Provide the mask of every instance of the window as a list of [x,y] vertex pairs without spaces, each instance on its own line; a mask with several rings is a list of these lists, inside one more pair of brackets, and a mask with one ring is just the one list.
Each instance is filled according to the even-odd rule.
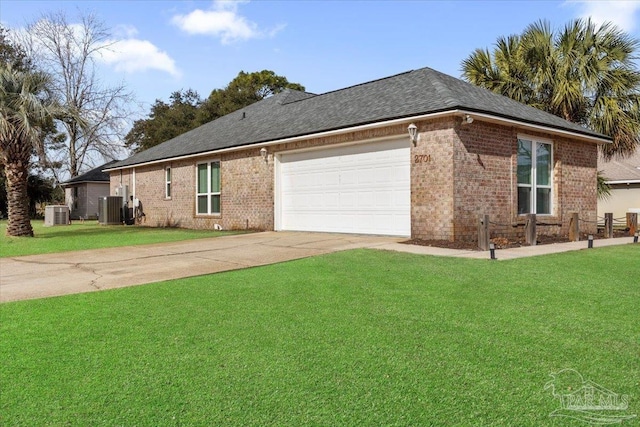
[[517,167],[518,197],[518,214],[526,214],[530,213],[543,214],[551,214],[552,188],[552,144],[533,140],[518,138]]
[[166,167],[165,172],[165,197],[167,198],[171,198],[171,167]]
[[213,161],[215,162],[201,163],[197,165],[197,192],[196,196],[197,200],[197,214],[220,214],[220,161]]

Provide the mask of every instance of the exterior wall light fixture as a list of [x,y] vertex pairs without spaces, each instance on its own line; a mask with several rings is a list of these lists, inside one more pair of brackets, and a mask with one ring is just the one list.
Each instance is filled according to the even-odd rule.
[[262,157],[265,161],[265,162],[268,161],[267,155],[268,155],[267,149],[264,146],[262,149],[261,147],[260,153]]
[[418,130],[417,126],[413,123],[412,123],[408,126],[408,130],[407,128],[410,138],[410,139],[414,146],[418,145],[417,144],[417,130]]
[[463,124],[469,124],[473,123],[474,119],[469,114],[465,114],[463,118]]

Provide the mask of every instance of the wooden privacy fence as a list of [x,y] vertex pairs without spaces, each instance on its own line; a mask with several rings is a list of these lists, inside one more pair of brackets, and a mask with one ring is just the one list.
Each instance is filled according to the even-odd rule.
[[[613,231],[614,223],[620,225],[624,226],[629,236],[635,236],[638,231],[638,213],[627,213],[626,217],[614,218],[612,213],[605,213],[605,217],[598,217],[598,220],[593,221],[580,218],[578,212],[573,212],[569,214],[569,241],[578,241],[580,237],[580,223],[586,223],[599,224],[600,219],[604,221],[604,238],[613,238]],[[481,215],[478,222],[478,247],[482,250],[489,250],[491,241],[491,225],[502,227],[513,227],[513,224],[501,224],[490,221],[489,215]],[[525,242],[530,245],[536,245],[537,241],[537,219],[536,214],[528,214],[525,219],[524,228]]]

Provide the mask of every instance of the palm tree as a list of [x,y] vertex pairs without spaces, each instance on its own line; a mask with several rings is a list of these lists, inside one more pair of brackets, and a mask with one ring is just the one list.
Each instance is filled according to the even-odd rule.
[[609,23],[597,27],[592,21],[579,19],[571,22],[555,35],[548,22],[540,21],[531,25],[520,35],[499,38],[493,51],[477,49],[462,64],[463,77],[470,82],[587,127],[593,130],[612,137],[614,142],[603,147],[604,158],[632,155],[640,142],[640,72],[634,63],[640,43]]
[[0,69],[0,161],[4,167],[6,176],[8,221],[6,234],[10,236],[33,236],[33,230],[30,222],[27,189],[27,182],[32,155],[36,152],[43,152],[43,144],[42,130],[45,123],[52,118],[56,108],[47,95],[49,80],[44,74],[30,71],[20,71],[7,64],[1,64]]
[[598,199],[603,200],[607,200],[611,195],[611,189],[610,185],[606,183],[607,179],[603,174],[603,171],[597,171],[597,195]]

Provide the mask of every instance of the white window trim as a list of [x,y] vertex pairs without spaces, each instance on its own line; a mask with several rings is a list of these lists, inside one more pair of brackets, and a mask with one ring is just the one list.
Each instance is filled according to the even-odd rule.
[[[218,159],[213,159],[211,160],[203,161],[196,163],[195,174],[195,212],[196,216],[220,216],[222,212],[212,212],[211,200],[211,196],[216,195],[221,196],[221,191],[216,192],[212,192],[210,187],[211,185],[211,164],[216,162],[219,164],[219,168],[221,168],[221,161]],[[198,173],[199,165],[207,164],[207,193],[198,193]],[[198,196],[207,196],[207,213],[198,213]],[[220,191],[222,186],[220,182]],[[220,202],[220,211],[222,207]]]
[[167,179],[167,174],[171,175],[172,173],[172,169],[170,165],[165,167],[164,171],[165,175],[165,199],[171,199],[171,194],[172,190],[171,188],[172,178]]
[[[554,181],[553,179],[555,166],[554,161],[554,146],[553,141],[544,138],[536,137],[529,135],[518,135],[517,137],[518,141],[522,140],[531,141],[532,147],[531,184],[525,184],[517,183],[517,188],[531,188],[530,199],[531,212],[527,213],[518,213],[519,216],[522,216],[534,213],[540,216],[553,216],[554,212],[554,199],[555,195],[554,188]],[[550,145],[550,170],[549,185],[537,185],[537,143]],[[536,190],[537,188],[550,189],[549,213],[539,214],[537,212],[537,203]],[[517,154],[516,152],[516,171],[517,169]],[[517,172],[516,174],[516,182],[517,180]],[[516,201],[518,204],[519,200]]]

